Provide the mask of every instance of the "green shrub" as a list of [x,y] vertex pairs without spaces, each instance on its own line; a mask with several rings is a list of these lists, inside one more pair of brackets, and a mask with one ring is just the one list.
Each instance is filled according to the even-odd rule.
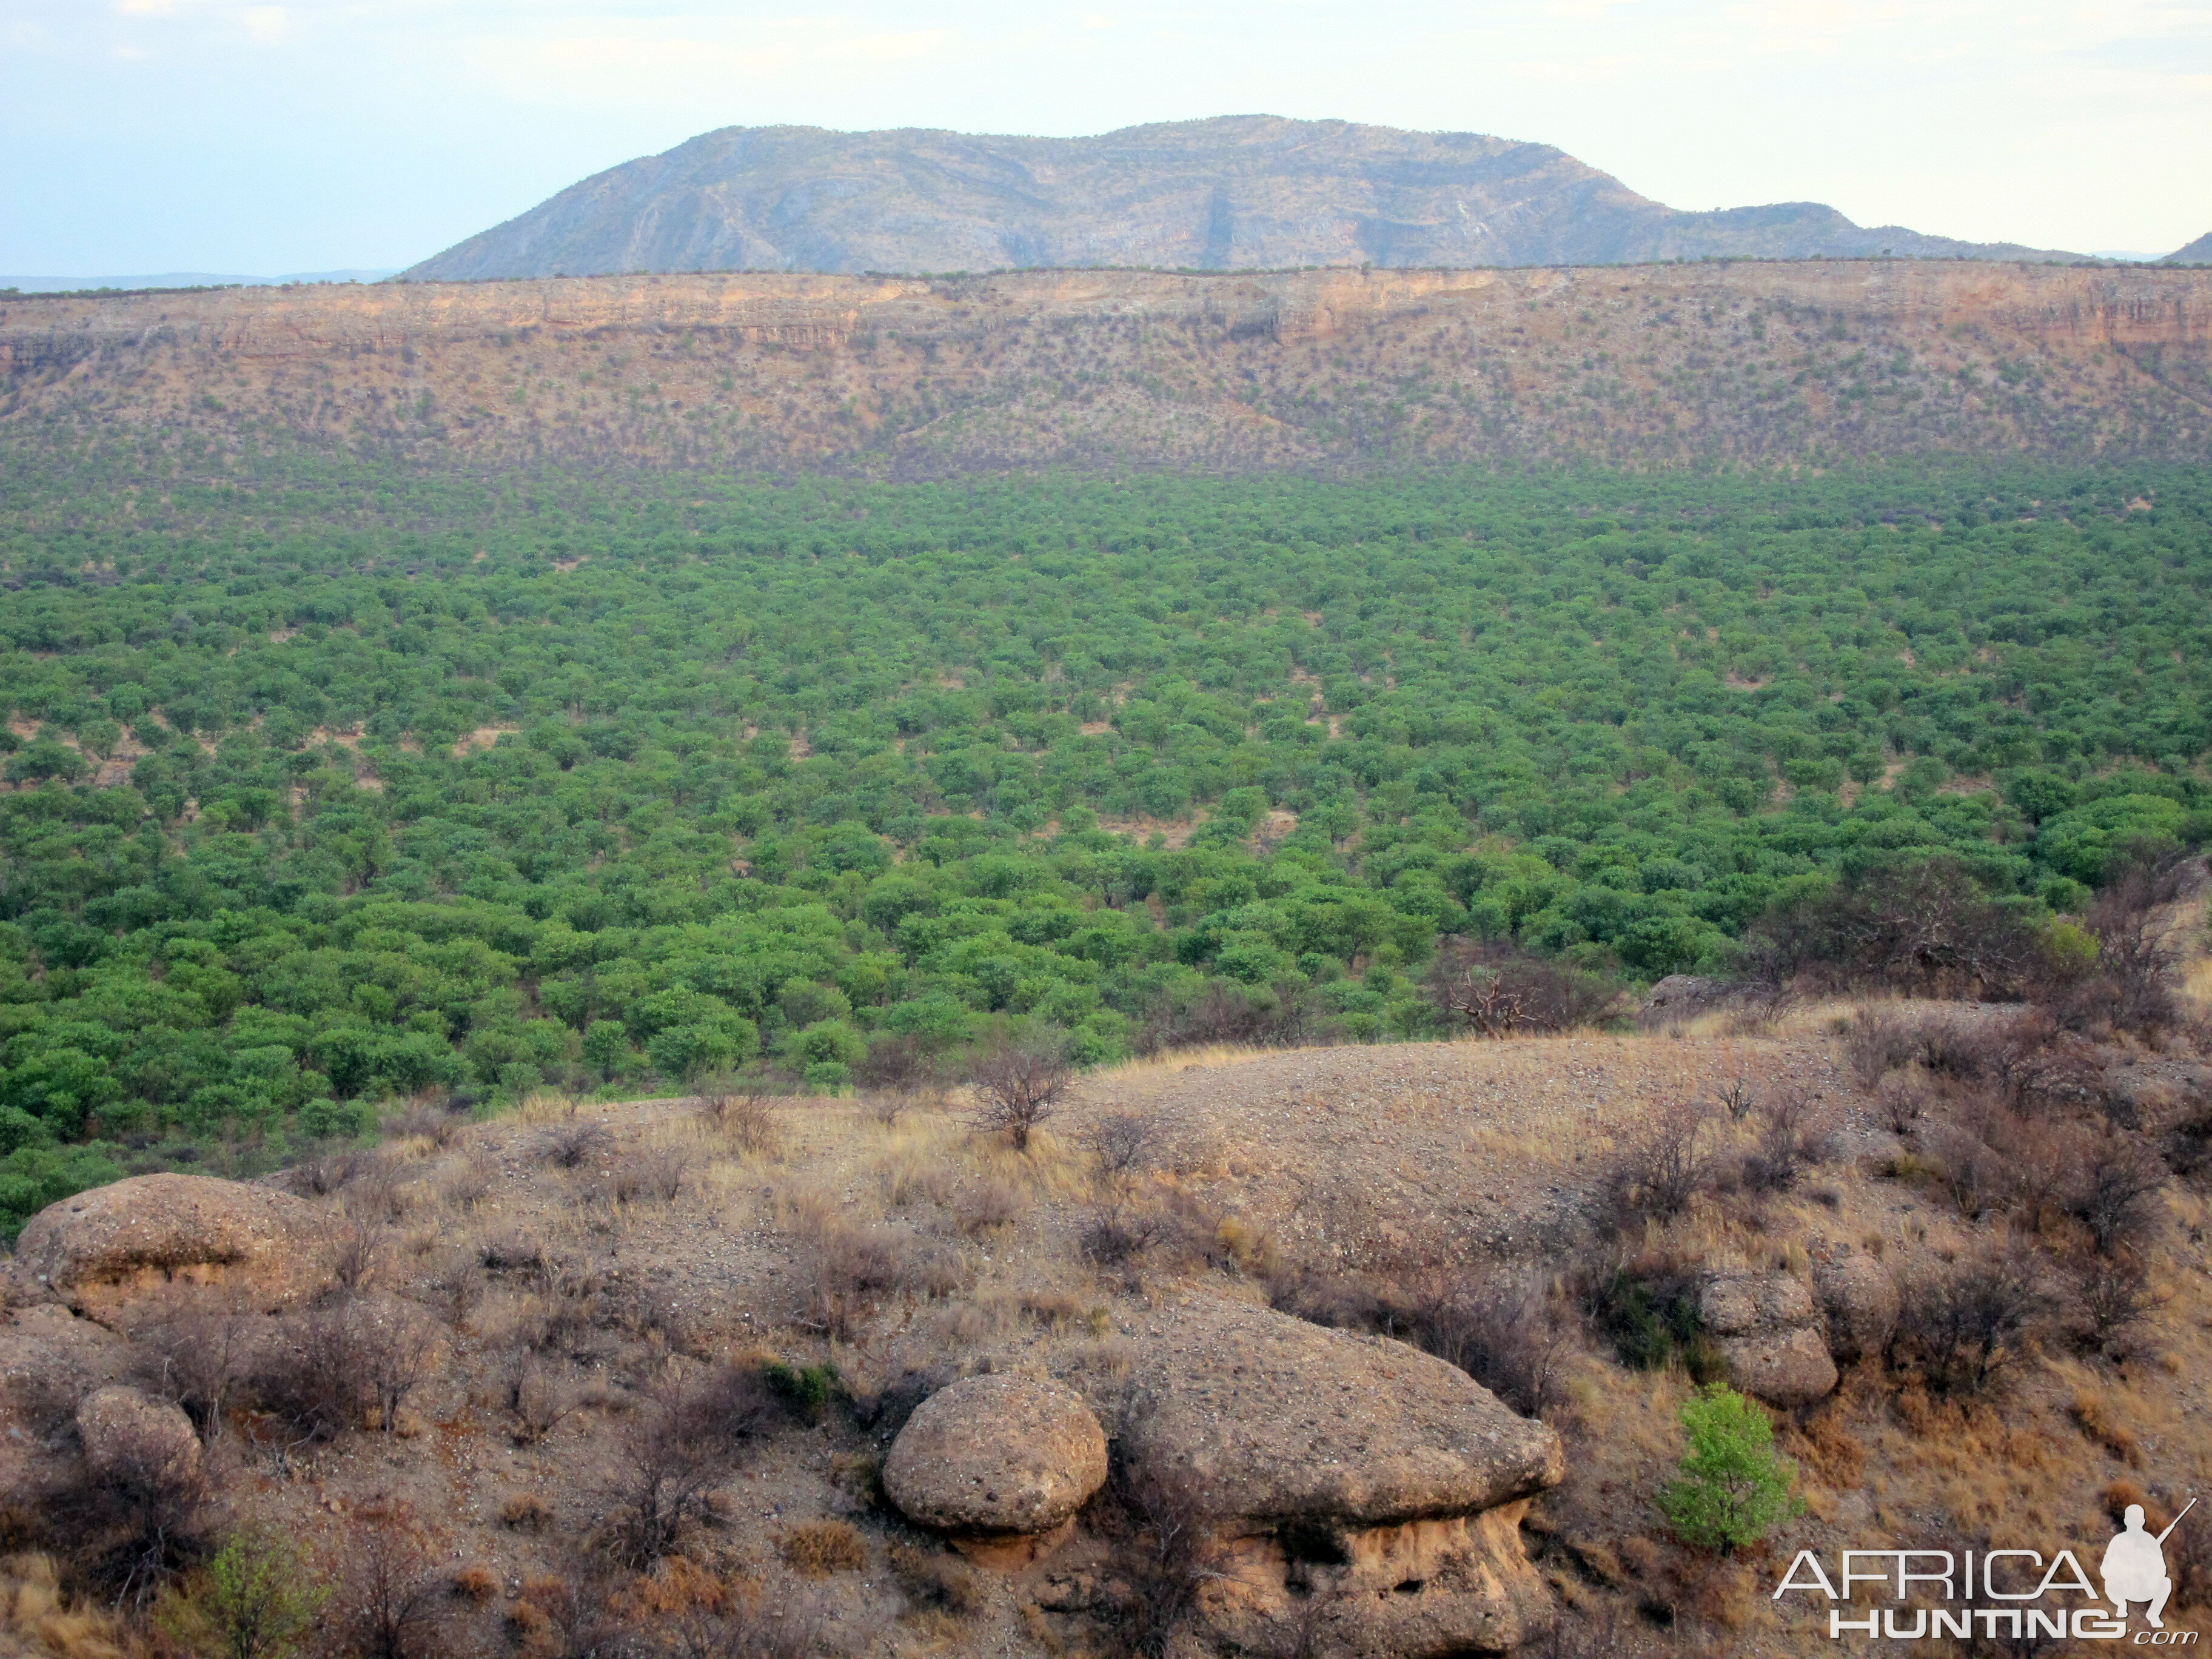
[[1729,1553],[1760,1540],[1778,1523],[1802,1512],[1804,1504],[1793,1490],[1796,1468],[1772,1450],[1773,1425],[1761,1407],[1723,1384],[1715,1382],[1683,1405],[1680,1415],[1689,1444],[1678,1466],[1678,1476],[1658,1492],[1657,1506],[1678,1536],[1693,1547]]

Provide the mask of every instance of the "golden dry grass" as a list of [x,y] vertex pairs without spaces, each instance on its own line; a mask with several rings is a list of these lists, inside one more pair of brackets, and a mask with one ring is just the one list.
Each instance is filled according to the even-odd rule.
[[20,1554],[0,1559],[0,1650],[25,1656],[51,1656],[51,1659],[125,1659],[128,1651],[120,1626],[105,1611],[73,1603],[61,1590],[53,1561],[43,1554]]

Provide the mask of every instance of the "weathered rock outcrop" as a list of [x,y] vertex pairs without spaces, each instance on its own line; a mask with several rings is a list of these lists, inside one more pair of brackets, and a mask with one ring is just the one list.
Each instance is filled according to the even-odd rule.
[[326,1220],[305,1201],[271,1188],[201,1176],[164,1174],[131,1178],[77,1194],[44,1209],[25,1226],[18,1243],[14,1274],[89,1317],[113,1323],[133,1302],[173,1282],[224,1285],[265,1309],[294,1300],[313,1282],[323,1256]]
[[1901,1310],[1900,1289],[1891,1273],[1873,1256],[1844,1249],[1814,1262],[1813,1279],[1825,1318],[1828,1349],[1836,1360],[1846,1364],[1882,1354],[1894,1333]]
[[1455,1367],[1391,1340],[1353,1337],[1245,1304],[1194,1299],[1149,1332],[1120,1442],[1133,1483],[1210,1534],[1223,1573],[1200,1595],[1198,1628],[1210,1638],[1264,1652],[1312,1616],[1313,1653],[1341,1656],[1437,1656],[1508,1652],[1549,1623],[1549,1598],[1527,1561],[1517,1533],[1528,1498],[1564,1477],[1562,1444],[1548,1427],[1517,1416]]
[[987,1547],[1014,1539],[1049,1535],[1063,1526],[1104,1482],[1109,1469],[1103,1429],[1083,1398],[1060,1383],[1016,1373],[994,1373],[957,1381],[923,1401],[901,1431],[883,1467],[884,1490],[902,1515],[923,1526],[953,1534],[956,1543]]
[[1735,1387],[1776,1406],[1796,1407],[1822,1398],[1835,1389],[1839,1376],[1827,1346],[1811,1290],[1802,1280],[1784,1273],[1741,1273],[1711,1274],[1699,1287],[1700,1324],[1714,1339],[1726,1361]]
[[158,1400],[130,1387],[112,1384],[97,1389],[79,1403],[75,1419],[88,1464],[95,1474],[179,1473],[198,1468],[203,1449],[187,1415],[173,1403]]

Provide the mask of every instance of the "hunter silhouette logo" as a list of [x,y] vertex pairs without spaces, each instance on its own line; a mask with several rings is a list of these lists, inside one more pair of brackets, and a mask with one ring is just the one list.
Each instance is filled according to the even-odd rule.
[[2100,1570],[2107,1599],[2115,1606],[2122,1620],[2128,1617],[2129,1603],[2140,1600],[2149,1603],[2145,1615],[2150,1626],[2163,1629],[2162,1613],[2173,1586],[2166,1571],[2162,1547],[2166,1540],[2197,1501],[2193,1498],[2165,1530],[2154,1537],[2144,1531],[2145,1511],[2140,1504],[2129,1504],[2124,1512],[2123,1530],[2112,1539],[2104,1555]]
[[[2164,1615],[2175,1586],[2166,1570],[2163,1546],[2199,1501],[2193,1497],[2160,1534],[2148,1532],[2144,1507],[2130,1504],[2099,1563],[2102,1596],[2072,1549],[2062,1548],[2049,1556],[2030,1548],[1844,1550],[1832,1578],[1814,1551],[1801,1549],[1771,1595],[1777,1602],[1794,1591],[1828,1601],[1828,1634],[1836,1640],[1854,1635],[1897,1641],[1971,1638],[2019,1643],[2043,1638],[2120,1642],[2155,1648],[2194,1646],[2200,1639],[2195,1631],[2166,1629]],[[2130,1628],[2130,1607],[2142,1607],[2146,1628]]]

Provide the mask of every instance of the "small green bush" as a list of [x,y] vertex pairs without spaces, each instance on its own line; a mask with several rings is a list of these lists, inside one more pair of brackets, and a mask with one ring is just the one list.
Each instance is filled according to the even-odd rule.
[[1759,1407],[1724,1384],[1712,1383],[1683,1406],[1679,1414],[1689,1442],[1675,1478],[1659,1492],[1656,1505],[1678,1536],[1690,1545],[1728,1553],[1761,1539],[1778,1523],[1802,1512],[1804,1505],[1793,1490],[1796,1466],[1773,1451],[1771,1422]]

